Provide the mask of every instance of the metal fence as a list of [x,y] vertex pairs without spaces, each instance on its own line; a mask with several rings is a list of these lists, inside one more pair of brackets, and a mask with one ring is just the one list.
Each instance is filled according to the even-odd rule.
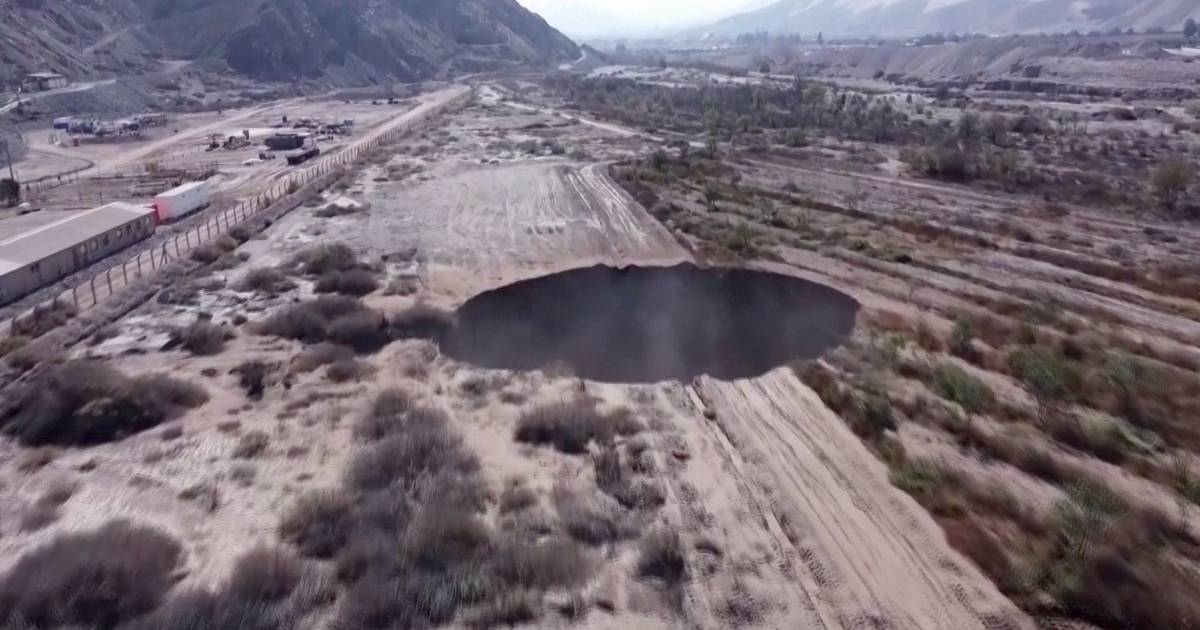
[[61,303],[71,304],[80,312],[91,308],[133,283],[186,256],[195,249],[228,233],[230,229],[256,216],[315,180],[355,161],[360,156],[384,143],[406,134],[428,119],[467,102],[474,92],[466,89],[462,94],[410,117],[396,121],[375,137],[362,140],[324,158],[318,158],[319,162],[280,181],[252,198],[241,200],[231,207],[216,213],[205,221],[148,250],[143,251],[121,264],[112,266],[54,298],[35,305],[31,310],[10,319],[0,331],[7,335],[18,318],[35,317]]

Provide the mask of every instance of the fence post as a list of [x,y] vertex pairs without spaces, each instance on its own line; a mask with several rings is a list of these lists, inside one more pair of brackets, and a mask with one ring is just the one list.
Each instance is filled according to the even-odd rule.
[[[209,240],[213,239],[212,238],[212,229],[210,220],[204,223],[208,236]],[[199,233],[199,227],[197,228],[198,236],[198,241],[200,236]]]
[[113,295],[113,287],[112,283],[111,276],[112,267],[109,267],[105,272],[107,284],[110,296]]
[[76,286],[72,286],[71,290],[74,307],[78,310],[79,308],[79,302],[77,290],[79,285],[74,285]]
[[[177,234],[174,239],[175,250],[176,252],[176,258],[180,257],[180,248],[178,243],[179,235]],[[164,256],[163,260],[165,263],[166,257],[166,247],[164,243],[164,251],[163,249]]]
[[127,261],[122,264],[123,279],[125,286],[129,286],[129,280],[128,273],[127,269],[128,261]]
[[[192,248],[190,241],[190,230],[184,232],[185,242],[188,250]],[[177,239],[176,240],[177,257],[179,255]]]
[[[138,268],[138,277],[141,277],[143,274],[141,257],[142,253],[139,253],[136,259]],[[153,256],[150,257],[153,258]]]
[[92,276],[90,283],[91,290],[92,296],[92,301],[93,299],[92,305],[98,304],[98,302],[95,284],[97,276]]

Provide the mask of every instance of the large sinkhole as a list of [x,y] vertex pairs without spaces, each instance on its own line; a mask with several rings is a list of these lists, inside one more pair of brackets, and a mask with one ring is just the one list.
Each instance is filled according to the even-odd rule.
[[480,294],[457,309],[457,323],[442,336],[442,350],[451,357],[489,369],[532,370],[560,362],[568,364],[579,377],[605,382],[655,382],[672,379],[685,380],[704,374],[727,380],[757,376],[795,359],[814,358],[839,344],[852,330],[858,309],[857,301],[829,287],[790,276],[743,269],[704,269],[688,264],[671,267],[583,268],[523,281]]

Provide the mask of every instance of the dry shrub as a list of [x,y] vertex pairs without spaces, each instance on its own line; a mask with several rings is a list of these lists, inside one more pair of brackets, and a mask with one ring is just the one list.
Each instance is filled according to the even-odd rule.
[[346,479],[350,487],[363,491],[393,487],[402,488],[406,491],[417,491],[419,482],[442,475],[473,484],[479,468],[478,460],[463,448],[459,437],[451,433],[445,425],[422,423],[412,423],[399,432],[394,432],[364,449],[349,466]]
[[349,271],[361,267],[357,257],[349,246],[343,243],[319,244],[295,254],[290,261],[290,267],[297,269],[303,274],[313,276],[319,276],[329,272]]
[[564,487],[556,487],[553,494],[553,501],[560,523],[565,531],[574,539],[587,544],[598,545],[636,537],[638,531],[633,522],[627,518],[616,501],[605,495],[588,492],[576,492]]
[[852,404],[852,396],[841,387],[833,373],[821,366],[820,362],[812,361],[806,361],[792,365],[793,372],[804,384],[814,391],[825,405],[836,414],[840,414]]
[[350,347],[359,352],[368,352],[377,350],[391,341],[392,337],[386,318],[365,306],[356,299],[340,296],[323,296],[316,299],[291,306],[270,316],[262,323],[261,330],[265,334],[312,343],[329,341]]
[[373,292],[380,286],[376,276],[372,272],[362,269],[353,269],[346,271],[329,271],[322,274],[315,284],[314,290],[318,293],[334,293],[348,296],[361,297]]
[[568,588],[579,587],[585,584],[594,567],[594,561],[585,548],[573,540],[553,539],[534,544],[517,541],[508,541],[500,545],[492,557],[493,571],[507,585],[515,585],[531,589]]
[[72,361],[47,371],[19,394],[20,402],[14,415],[3,420],[4,430],[26,445],[89,445],[119,440],[129,435],[154,427],[185,409],[198,407],[208,400],[207,394],[200,387],[162,375],[150,375],[129,378],[105,364],[89,361]]
[[376,369],[373,366],[365,362],[354,359],[338,361],[330,365],[326,371],[326,376],[330,381],[340,384],[355,381],[359,381],[372,375]]
[[47,305],[36,306],[33,313],[23,317],[15,317],[11,324],[10,335],[14,337],[24,337],[28,339],[35,339],[47,333],[64,325],[78,314],[77,308],[71,303],[61,300],[57,300]]
[[240,224],[232,227],[227,233],[229,237],[239,243],[244,243],[249,241],[253,236],[252,230],[244,224]]
[[261,399],[266,390],[268,378],[275,369],[272,365],[256,360],[251,360],[238,365],[232,371],[238,378],[239,385],[250,400],[257,400]]
[[330,558],[344,547],[349,538],[352,525],[352,504],[348,496],[341,492],[333,490],[309,492],[296,501],[283,517],[280,527],[280,535],[283,540],[295,544],[303,555],[318,558]]
[[227,236],[221,236],[214,240],[198,247],[191,252],[190,257],[192,260],[205,265],[212,264],[221,259],[224,255],[237,249],[239,243],[235,240]]
[[416,294],[420,288],[420,284],[418,280],[413,278],[397,278],[390,281],[385,288],[383,294],[386,296],[410,296]]
[[536,506],[539,501],[537,493],[523,482],[512,482],[507,485],[500,495],[499,500],[499,510],[501,514],[505,514],[522,511]]
[[264,267],[249,270],[235,286],[236,290],[243,292],[258,292],[270,295],[277,295],[296,288],[296,284],[276,268]]
[[455,319],[453,314],[449,312],[421,302],[391,317],[390,325],[397,338],[439,339],[450,329],[455,325]]
[[261,431],[251,431],[242,435],[234,449],[231,455],[236,459],[251,459],[256,458],[263,454],[269,446],[270,442],[270,436]]
[[489,628],[501,625],[510,627],[535,621],[539,616],[541,605],[540,599],[535,594],[522,590],[515,590],[502,593],[479,606],[474,610],[467,620],[467,625],[474,628]]
[[125,521],[113,521],[94,531],[61,535],[22,556],[0,582],[0,626],[45,628],[67,626],[110,628],[134,619],[154,609],[174,583],[173,576],[181,557],[181,547],[178,542],[154,529],[137,526]]
[[336,596],[332,583],[318,567],[298,559],[283,549],[259,547],[251,550],[238,559],[227,582],[217,591],[199,590],[185,591],[172,597],[154,613],[126,626],[122,630],[277,630],[287,628],[312,627],[311,616],[315,611],[330,604]]
[[684,580],[687,573],[686,551],[677,531],[660,528],[645,536],[639,545],[638,571],[641,576],[660,579],[669,584],[676,584]]
[[0,358],[4,358],[11,353],[23,348],[29,343],[30,339],[27,337],[17,335],[0,338]]
[[643,479],[635,479],[622,462],[619,452],[609,445],[593,455],[593,465],[597,487],[610,496],[627,509],[651,509],[661,507],[665,502],[665,496],[661,487],[654,482]]
[[[381,392],[357,424],[354,433],[357,438],[368,441],[377,441],[403,430],[408,420],[408,414],[413,408],[412,396],[406,391],[398,388],[391,388]],[[443,412],[431,409],[426,412],[435,415],[436,419],[425,418],[426,422],[443,425],[448,422],[448,416]]]
[[630,415],[628,410],[623,409],[608,413],[600,413],[594,400],[579,398],[572,401],[541,405],[525,412],[518,419],[515,440],[522,442],[541,445],[551,445],[561,452],[569,454],[580,454],[586,452],[589,442],[595,441],[599,444],[610,444],[614,437],[632,435],[643,430],[641,423]]
[[177,345],[183,348],[195,356],[213,356],[223,351],[226,343],[233,335],[232,331],[205,320],[199,320],[180,330],[173,331],[171,345]]
[[294,358],[291,365],[291,370],[296,373],[306,373],[311,372],[321,367],[341,362],[353,360],[355,356],[354,350],[348,347],[328,342],[323,342],[314,346],[307,348]]
[[329,340],[349,347],[360,353],[367,353],[376,351],[391,342],[394,337],[387,320],[384,316],[371,310],[365,309],[330,321],[327,331]]

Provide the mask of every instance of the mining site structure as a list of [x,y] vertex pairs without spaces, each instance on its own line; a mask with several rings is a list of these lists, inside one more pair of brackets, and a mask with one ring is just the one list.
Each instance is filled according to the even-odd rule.
[[71,288],[53,298],[39,302],[23,313],[11,318],[0,327],[0,337],[8,336],[14,320],[55,307],[59,303],[71,304],[80,312],[90,309],[127,287],[186,257],[191,251],[224,235],[234,226],[250,220],[267,211],[283,214],[300,205],[296,194],[303,188],[320,180],[328,183],[343,167],[356,161],[364,152],[374,149],[384,142],[408,133],[422,123],[450,109],[463,105],[473,97],[473,91],[467,91],[396,125],[380,135],[348,147],[276,183],[268,190],[213,213],[207,220],[159,242],[149,249],[140,252],[122,262],[114,264],[87,279],[72,284]]

